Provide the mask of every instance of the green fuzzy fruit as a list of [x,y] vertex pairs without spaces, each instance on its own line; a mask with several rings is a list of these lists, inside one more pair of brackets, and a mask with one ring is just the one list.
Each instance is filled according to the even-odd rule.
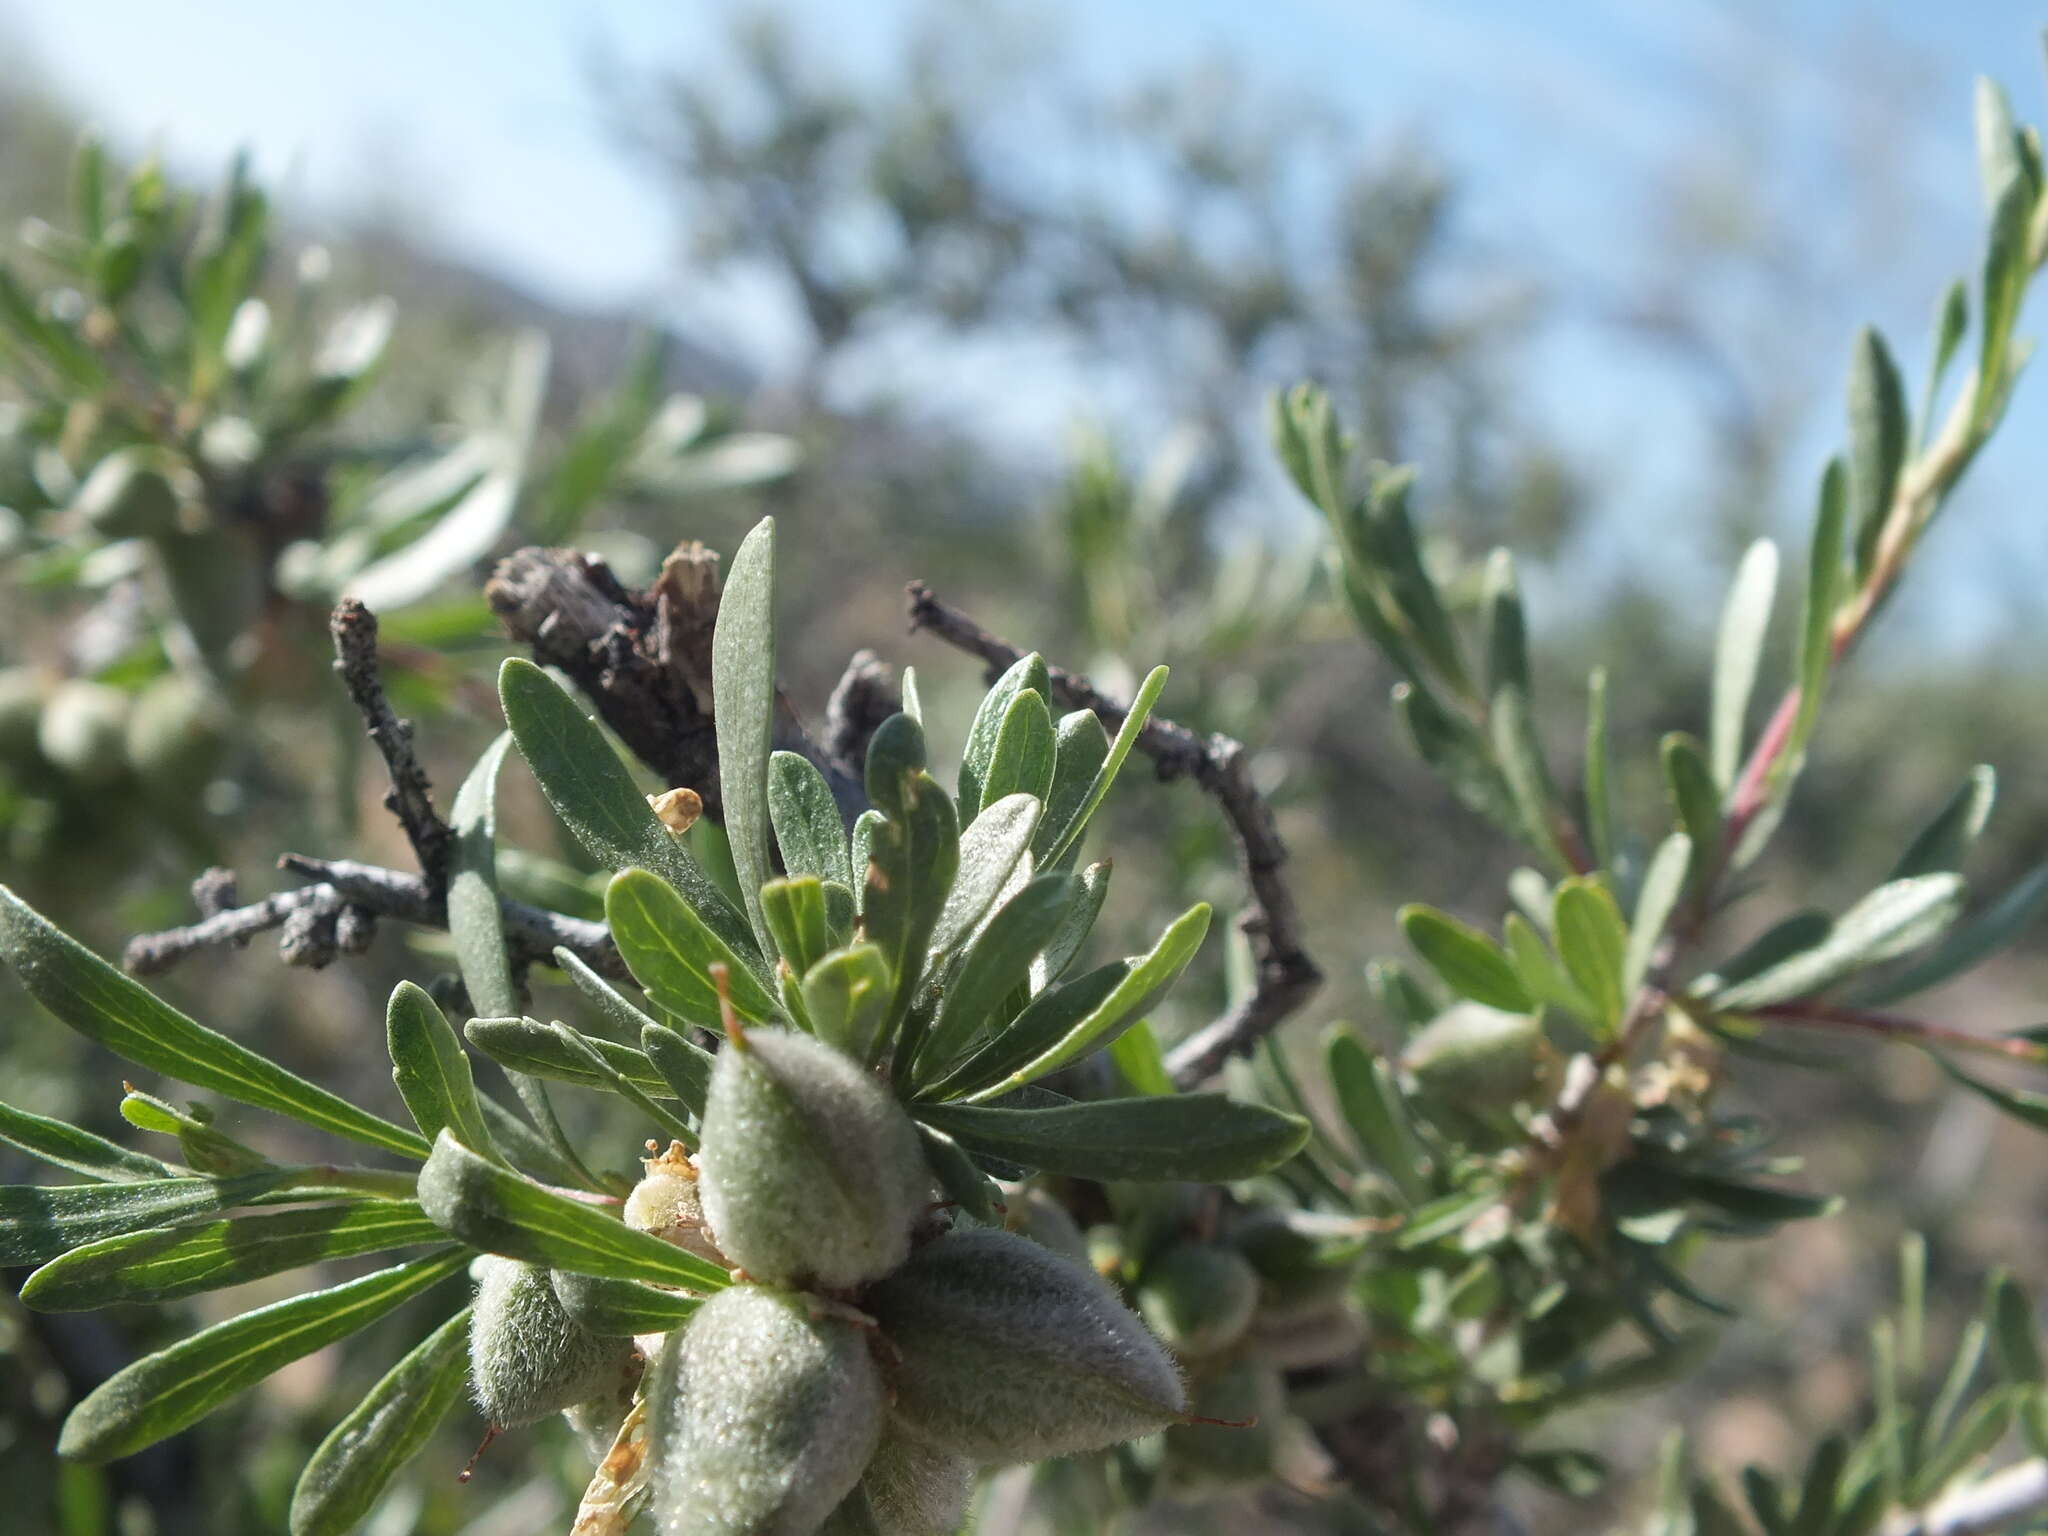
[[25,768],[39,758],[38,738],[40,719],[50,690],[46,678],[38,669],[27,667],[0,668],[0,764]]
[[854,1489],[876,1448],[883,1412],[882,1386],[861,1328],[828,1314],[817,1316],[803,1297],[742,1283],[715,1293],[691,1318],[680,1341],[662,1350],[650,1390],[656,1395],[652,1509],[662,1536],[811,1536]]
[[1012,1233],[962,1229],[925,1245],[903,1268],[869,1290],[862,1303],[889,1341],[884,1366],[896,1394],[894,1413],[903,1428],[933,1446],[983,1465],[1043,1459],[1106,1447],[1158,1429],[1180,1417],[1187,1397],[1173,1360],[1108,1286],[1092,1272]]
[[228,739],[229,714],[218,694],[203,681],[174,672],[154,681],[137,698],[127,720],[125,746],[128,764],[149,789],[173,794],[195,790],[211,778],[219,765]]
[[106,785],[122,775],[125,761],[125,730],[130,704],[128,695],[117,689],[85,680],[73,680],[60,684],[51,695],[40,716],[37,740],[42,756],[74,780],[85,785]]
[[1263,1481],[1272,1473],[1279,1427],[1286,1408],[1285,1388],[1277,1371],[1268,1365],[1239,1363],[1199,1384],[1194,1414],[1223,1423],[1180,1423],[1167,1429],[1165,1477],[1178,1492],[1217,1491]]
[[1179,1243],[1146,1266],[1139,1294],[1139,1311],[1157,1335],[1182,1356],[1205,1356],[1227,1348],[1244,1333],[1259,1302],[1260,1288],[1258,1274],[1240,1253],[1212,1244]]
[[1008,1221],[1013,1229],[1050,1250],[1083,1265],[1092,1265],[1089,1240],[1064,1206],[1043,1190],[1032,1188],[1009,1199]]
[[761,1027],[731,1040],[718,1055],[703,1116],[698,1188],[717,1248],[752,1278],[769,1283],[830,1289],[849,1289],[886,1274],[908,1255],[911,1226],[929,1202],[931,1182],[914,1126],[886,1089],[852,1060],[809,1036]]
[[838,1507],[822,1529],[821,1536],[953,1536],[964,1522],[973,1486],[974,1468],[963,1460],[892,1429],[886,1429],[854,1493]]
[[477,1261],[478,1288],[471,1326],[471,1375],[474,1400],[492,1425],[502,1428],[518,1427],[593,1400],[614,1398],[636,1366],[631,1341],[594,1336],[572,1321],[557,1300],[545,1269],[487,1254]]
[[101,459],[78,489],[73,506],[97,532],[110,539],[167,536],[176,529],[180,503],[178,493],[161,468],[157,455],[145,448],[121,448]]
[[1504,1108],[1526,1098],[1538,1083],[1543,1035],[1536,1015],[1511,1013],[1466,1001],[1445,1010],[1411,1038],[1401,1056],[1401,1064],[1430,1095],[1456,1107],[1483,1111]]

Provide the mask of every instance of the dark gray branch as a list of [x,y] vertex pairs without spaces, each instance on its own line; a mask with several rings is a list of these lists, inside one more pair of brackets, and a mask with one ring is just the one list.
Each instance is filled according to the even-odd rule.
[[424,875],[437,890],[446,885],[453,832],[433,807],[430,782],[415,753],[410,722],[399,719],[390,707],[382,684],[377,651],[378,623],[374,614],[357,598],[343,598],[330,615],[330,630],[336,650],[335,668],[384,759],[392,786],[383,803],[395,816],[413,848]]
[[[1191,778],[1216,800],[1235,835],[1251,901],[1238,922],[1250,941],[1257,971],[1253,991],[1241,1002],[1171,1051],[1167,1063],[1176,1082],[1185,1088],[1211,1079],[1231,1057],[1246,1053],[1301,1007],[1322,982],[1322,972],[1303,946],[1299,911],[1282,874],[1287,856],[1269,807],[1251,783],[1247,748],[1220,733],[1206,737],[1154,713],[1135,744],[1154,761],[1160,780]],[[911,624],[986,662],[991,681],[1025,654],[938,599],[922,582],[908,588]],[[1104,695],[1084,678],[1048,663],[1053,690],[1066,707],[1093,710],[1112,731],[1122,724],[1129,707]]]

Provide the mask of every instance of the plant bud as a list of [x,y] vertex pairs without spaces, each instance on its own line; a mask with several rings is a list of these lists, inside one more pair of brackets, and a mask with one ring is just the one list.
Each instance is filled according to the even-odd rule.
[[1240,1253],[1212,1244],[1181,1243],[1171,1247],[1145,1267],[1139,1293],[1139,1311],[1156,1334],[1183,1357],[1210,1355],[1228,1347],[1243,1334],[1258,1304],[1260,1289],[1257,1273]]
[[81,485],[72,504],[97,531],[107,538],[162,537],[176,529],[180,497],[150,450],[132,446],[114,451],[100,460]]
[[1154,1431],[1180,1418],[1187,1397],[1173,1360],[1098,1275],[1023,1238],[994,1230],[962,1230],[932,1241],[862,1299],[888,1342],[883,1366],[897,1394],[893,1412],[903,1427],[927,1443],[981,1465],[1028,1461],[1099,1449]]
[[149,789],[174,793],[198,790],[218,768],[227,739],[227,713],[222,700],[203,681],[176,672],[157,679],[142,691],[128,716],[125,741],[128,764]]
[[82,784],[99,785],[110,783],[123,772],[125,727],[129,708],[128,695],[117,689],[81,679],[61,683],[51,695],[39,718],[38,745],[45,759]]
[[881,1383],[860,1327],[829,1314],[817,1316],[803,1297],[740,1283],[715,1293],[691,1318],[677,1346],[664,1348],[652,1387],[657,1395],[652,1507],[662,1536],[811,1536],[853,1490],[876,1448],[883,1411]]
[[1479,1003],[1463,1002],[1445,1010],[1413,1036],[1401,1055],[1401,1063],[1431,1095],[1457,1107],[1477,1110],[1502,1109],[1527,1097],[1537,1084],[1542,1042],[1540,1023],[1536,1015],[1508,1013]]
[[974,1468],[965,1461],[895,1430],[885,1430],[853,1495],[843,1502],[822,1529],[821,1536],[953,1536],[964,1522],[973,1486]]
[[40,720],[49,690],[46,680],[39,670],[31,667],[0,668],[0,765],[27,766],[40,756],[37,742]]
[[727,1268],[728,1260],[710,1238],[703,1209],[698,1171],[679,1142],[672,1142],[666,1152],[642,1162],[646,1175],[630,1194],[622,1212],[627,1225],[648,1233]]
[[1077,1263],[1092,1266],[1089,1240],[1064,1206],[1045,1191],[1034,1187],[1025,1189],[1020,1193],[1006,1191],[1007,1214],[1006,1223],[1012,1230]]
[[478,1406],[493,1426],[512,1429],[595,1399],[611,1400],[634,1368],[636,1359],[631,1341],[594,1336],[572,1321],[557,1300],[545,1269],[487,1254],[475,1266],[479,1281],[471,1328],[471,1372],[473,1393]]
[[931,1179],[909,1118],[880,1084],[850,1059],[812,1037],[759,1027],[734,1036],[719,1053],[708,1093],[699,1158],[701,1204],[719,1249],[754,1280],[844,1290],[877,1278],[900,1265],[908,1254],[910,1229],[929,1199]]
[[1286,1408],[1285,1388],[1277,1371],[1268,1365],[1243,1361],[1199,1384],[1194,1413],[1223,1423],[1177,1423],[1166,1431],[1166,1478],[1176,1492],[1219,1491],[1265,1480],[1272,1472],[1278,1433]]

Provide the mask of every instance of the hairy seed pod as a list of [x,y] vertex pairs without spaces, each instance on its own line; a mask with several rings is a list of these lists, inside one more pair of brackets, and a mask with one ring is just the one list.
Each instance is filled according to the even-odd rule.
[[852,1491],[876,1449],[883,1409],[881,1384],[862,1329],[799,1295],[739,1283],[713,1294],[692,1317],[679,1340],[662,1350],[650,1388],[657,1396],[652,1506],[661,1536],[811,1536]]
[[156,454],[144,448],[130,447],[111,452],[99,461],[78,489],[73,505],[99,534],[111,539],[166,536],[176,528],[180,497],[162,469]]
[[719,1053],[707,1097],[699,1162],[702,1205],[718,1248],[752,1278],[776,1284],[844,1290],[877,1278],[900,1265],[908,1253],[911,1226],[928,1201],[931,1184],[919,1141],[907,1115],[877,1081],[846,1056],[810,1037],[762,1027],[733,1038]]
[[40,716],[37,743],[44,758],[81,784],[104,785],[118,778],[123,771],[125,730],[129,706],[128,696],[118,689],[81,679],[61,683],[51,695]]
[[1089,1240],[1064,1206],[1044,1190],[1033,1187],[1018,1193],[1006,1193],[1006,1226],[1049,1249],[1080,1264],[1092,1265]]
[[1306,1226],[1299,1213],[1256,1211],[1237,1224],[1229,1237],[1233,1246],[1242,1253],[1260,1278],[1258,1314],[1261,1321],[1317,1311],[1339,1304],[1350,1288],[1360,1260],[1356,1234],[1320,1233]]
[[1196,1392],[1195,1413],[1224,1423],[1178,1423],[1167,1430],[1165,1476],[1176,1493],[1215,1492],[1262,1481],[1271,1474],[1286,1399],[1284,1386],[1276,1369],[1263,1363],[1239,1362],[1202,1382]]
[[492,1425],[502,1428],[519,1427],[594,1399],[611,1399],[637,1366],[631,1341],[594,1336],[571,1320],[556,1298],[545,1269],[487,1254],[475,1266],[479,1281],[471,1328],[471,1375],[474,1400]]
[[1139,1293],[1139,1311],[1156,1334],[1184,1358],[1214,1354],[1232,1345],[1244,1332],[1258,1304],[1260,1289],[1257,1273],[1240,1253],[1214,1244],[1181,1243],[1170,1247],[1145,1267]]
[[629,1195],[623,1210],[625,1223],[724,1267],[729,1263],[710,1237],[703,1208],[698,1171],[679,1142],[671,1142],[669,1148],[658,1156],[643,1160],[645,1176]]
[[219,765],[227,740],[228,716],[223,700],[202,681],[174,672],[154,681],[139,694],[126,722],[125,750],[129,766],[149,790],[178,796],[198,789],[211,777]]
[[904,1428],[934,1446],[982,1465],[1048,1458],[1102,1448],[1161,1428],[1179,1418],[1187,1397],[1173,1360],[1098,1275],[1019,1236],[994,1230],[962,1230],[928,1243],[904,1267],[867,1291],[862,1304],[880,1326],[888,1345],[883,1366],[897,1395],[893,1411]]
[[1525,1098],[1536,1087],[1543,1044],[1539,1020],[1533,1015],[1509,1013],[1477,1003],[1463,1002],[1443,1011],[1411,1038],[1401,1054],[1401,1064],[1429,1094],[1457,1107],[1478,1110],[1503,1109]]
[[900,1432],[885,1431],[859,1483],[859,1493],[866,1498],[869,1514],[881,1536],[952,1536],[964,1522],[973,1485],[973,1466],[960,1457],[922,1443]]
[[32,764],[40,755],[37,743],[40,719],[50,690],[47,680],[38,669],[27,667],[0,668],[0,765],[22,767]]

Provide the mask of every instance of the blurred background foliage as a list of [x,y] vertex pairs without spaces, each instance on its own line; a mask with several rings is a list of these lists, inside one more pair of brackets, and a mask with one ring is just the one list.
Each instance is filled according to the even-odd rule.
[[[1789,519],[1841,417],[1841,364],[1853,324],[1918,293],[1920,114],[1966,87],[1872,24],[1828,35],[1828,120],[1774,105],[1793,63],[1759,23],[1751,46],[1693,59],[1682,84],[1705,131],[1645,150],[1626,256],[1522,247],[1483,213],[1497,188],[1543,168],[1433,152],[1431,124],[1362,137],[1342,104],[1233,60],[1225,39],[1200,66],[1090,71],[1061,49],[1058,12],[937,4],[892,27],[880,67],[848,65],[816,10],[744,12],[711,51],[653,59],[599,34],[580,62],[607,153],[673,221],[675,288],[747,297],[719,327],[560,307],[431,243],[403,176],[346,214],[119,142],[106,152],[109,209],[138,165],[160,174],[170,262],[237,208],[261,218],[269,355],[303,371],[344,316],[392,316],[387,342],[318,418],[262,427],[237,523],[213,488],[200,498],[241,541],[219,561],[255,587],[204,663],[222,746],[168,804],[110,759],[67,774],[31,753],[0,773],[0,873],[102,952],[188,915],[187,879],[218,862],[259,894],[284,848],[404,859],[327,661],[323,614],[334,592],[361,589],[385,615],[386,668],[444,795],[498,727],[488,670],[509,648],[479,594],[491,558],[522,542],[584,543],[635,584],[682,538],[726,549],[762,511],[782,520],[786,684],[813,713],[855,648],[917,664],[928,709],[960,719],[981,686],[960,660],[903,634],[901,582],[918,576],[1004,634],[1127,695],[1144,666],[1170,663],[1172,716],[1247,740],[1277,807],[1327,987],[1310,1012],[1389,1035],[1364,986],[1364,960],[1397,947],[1396,906],[1426,900],[1491,927],[1507,854],[1417,763],[1385,704],[1389,676],[1355,639],[1318,563],[1318,532],[1261,447],[1260,395],[1303,375],[1324,381],[1374,457],[1418,462],[1433,561],[1450,573],[1497,541],[1515,548],[1540,637],[1540,677],[1566,691],[1594,659],[1626,660],[1612,735],[1642,745],[1704,713],[1710,628],[1736,551]],[[1848,1073],[1745,1080],[1845,1211],[1719,1261],[1746,1310],[1693,1379],[1578,1436],[1622,1467],[1652,1467],[1665,1425],[1691,1424],[1700,1465],[1793,1468],[1866,1394],[1860,1342],[1891,1297],[1886,1255],[1905,1228],[1928,1232],[1936,1340],[1960,1329],[1990,1265],[2048,1275],[2033,1147],[1904,1049],[1868,1052]],[[2004,790],[1980,879],[1998,890],[2036,859],[2048,829],[2036,668],[2039,438],[2017,429],[1972,473],[1936,561],[1844,681],[1769,874],[1821,906],[1863,889],[1973,762],[1997,765]],[[181,372],[161,431],[47,418],[13,365],[0,388],[7,493],[0,529],[0,666],[142,697],[196,633],[121,535],[87,526],[75,478],[125,441],[204,459],[208,423],[253,413]],[[112,1470],[55,1467],[48,1454],[65,1401],[175,1317],[29,1318],[11,1305],[0,1316],[0,1466],[40,1529],[85,1536],[140,1491],[166,1531],[271,1532],[305,1445],[257,1454],[235,1413]],[[167,976],[164,991],[307,1071],[382,1078],[366,1032],[428,938],[386,934],[366,959],[304,971],[260,949]],[[97,103],[58,94],[21,49],[0,100],[0,226],[20,230],[4,261],[30,295],[81,289],[73,150]],[[1240,901],[1226,832],[1192,787],[1128,784],[1112,804],[1120,868],[1107,941],[1133,941],[1190,900]],[[489,1458],[469,1489],[440,1484],[389,1531],[527,1532],[570,1507],[567,1440],[553,1459]],[[0,998],[0,1064],[17,1104],[111,1130],[118,1093],[12,992]],[[2031,1022],[2045,969],[2025,946],[1940,999],[1946,1023]],[[315,1439],[352,1363],[320,1355],[265,1387],[261,1411]],[[1160,1027],[1204,1018],[1229,985],[1217,943]],[[492,474],[504,496],[463,538],[418,548]],[[513,843],[553,838],[531,785],[507,780]],[[1583,1529],[1581,1510],[1518,1490],[1529,1531]],[[2021,85],[2028,38],[2016,18],[1983,68]],[[1618,793],[1645,810],[1663,795],[1646,750]],[[525,876],[560,894],[580,874],[567,847]],[[1647,1483],[1606,1495],[1615,1523],[1641,1518]],[[775,346],[734,350],[731,331],[769,316]],[[1579,746],[1560,736],[1552,756],[1571,779]]]

